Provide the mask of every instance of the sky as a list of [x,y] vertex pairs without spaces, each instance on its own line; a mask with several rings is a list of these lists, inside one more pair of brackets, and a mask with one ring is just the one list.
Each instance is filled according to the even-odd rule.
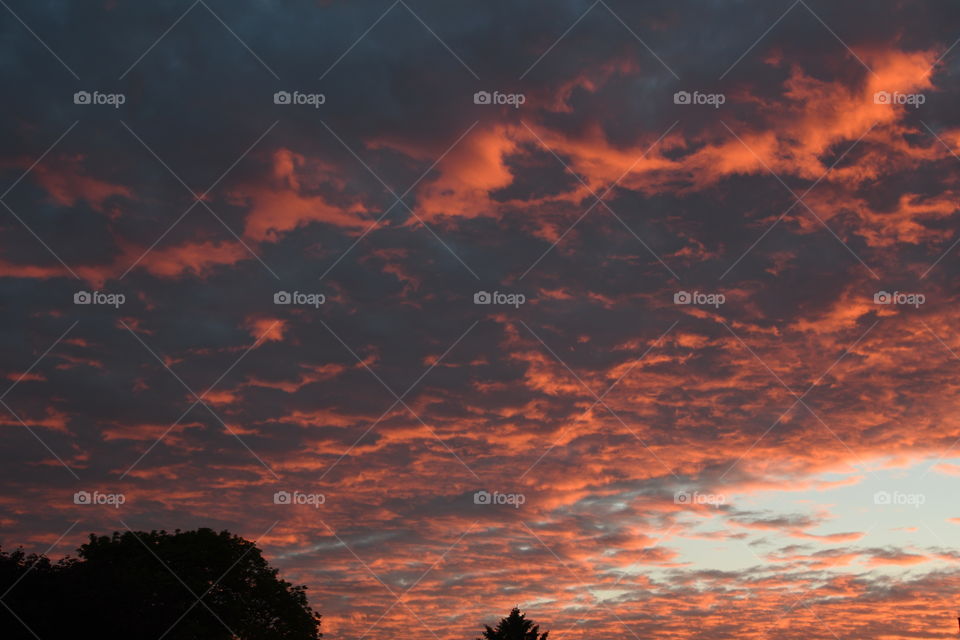
[[0,155],[0,546],[64,556],[93,532],[212,527],[253,539],[288,580],[307,585],[327,638],[470,638],[518,605],[556,639],[944,639],[956,635],[960,518],[960,328],[957,324],[960,166],[960,5],[946,0],[647,1],[227,0],[2,0],[0,11],[0,72],[5,80]]

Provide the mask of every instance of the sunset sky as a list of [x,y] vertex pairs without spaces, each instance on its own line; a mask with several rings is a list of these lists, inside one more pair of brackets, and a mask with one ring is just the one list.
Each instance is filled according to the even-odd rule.
[[286,579],[307,586],[327,638],[470,638],[518,605],[556,640],[954,638],[960,591],[960,289],[960,4],[949,1],[490,0],[157,0],[1,0],[0,67],[5,86],[0,123],[0,341],[0,545],[62,557],[92,532],[212,527],[254,539]]

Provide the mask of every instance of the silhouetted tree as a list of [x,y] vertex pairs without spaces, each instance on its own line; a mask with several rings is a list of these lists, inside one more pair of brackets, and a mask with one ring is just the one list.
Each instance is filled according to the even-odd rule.
[[515,606],[507,617],[501,619],[495,628],[485,625],[485,630],[482,637],[476,640],[547,640],[548,632],[539,633],[539,625],[535,625],[533,621],[527,620],[525,614],[521,614]]
[[0,597],[4,603],[0,607],[0,636],[14,640],[35,640],[35,636],[16,619],[27,621],[33,631],[41,638],[56,637],[55,633],[60,631],[65,612],[60,607],[64,603],[58,579],[64,564],[53,564],[45,556],[33,554],[27,555],[21,548],[9,553],[0,550]]
[[307,603],[305,587],[292,585],[278,576],[278,570],[269,566],[254,543],[225,531],[217,533],[207,528],[194,531],[168,533],[164,531],[115,533],[111,536],[90,536],[90,540],[78,549],[79,558],[68,558],[55,564],[42,556],[25,556],[21,549],[9,554],[0,551],[0,595],[12,586],[5,601],[11,608],[0,607],[0,624],[5,639],[34,639],[33,631],[42,639],[70,637],[183,640],[318,640],[320,618]]

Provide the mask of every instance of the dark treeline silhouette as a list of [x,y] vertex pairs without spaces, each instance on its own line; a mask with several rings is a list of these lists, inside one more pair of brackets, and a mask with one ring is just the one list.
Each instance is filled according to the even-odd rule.
[[6,640],[89,638],[124,640],[216,640],[315,640],[320,638],[320,617],[308,604],[304,586],[295,586],[279,577],[276,569],[270,567],[255,544],[235,535],[203,528],[193,531],[128,532],[99,537],[94,535],[78,549],[78,557],[69,557],[54,563],[44,556],[26,554],[21,550],[0,553],[0,636]]
[[[21,548],[9,553],[0,549],[0,638],[6,640],[59,640],[68,638],[118,640],[320,640],[320,616],[308,605],[305,586],[295,586],[279,577],[278,570],[270,567],[254,543],[227,532],[203,528],[192,531],[123,532],[107,536],[90,535],[89,541],[78,548],[77,555],[53,563],[44,555],[26,554]],[[548,632],[540,633],[538,626],[516,607],[493,628],[486,624],[480,640],[547,640]]]
[[507,617],[501,619],[495,628],[486,625],[482,637],[476,640],[547,640],[548,632],[539,633],[539,625],[535,625],[533,621],[526,619],[525,614],[521,614],[518,608],[514,608]]

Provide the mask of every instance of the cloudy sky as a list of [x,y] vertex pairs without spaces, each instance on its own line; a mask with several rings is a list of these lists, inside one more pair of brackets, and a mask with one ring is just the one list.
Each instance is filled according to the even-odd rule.
[[4,0],[0,15],[0,70],[5,82],[0,159],[0,341],[0,544],[59,556],[73,551],[89,532],[208,526],[254,539],[290,580],[307,585],[328,638],[467,638],[519,604],[557,639],[953,638],[960,573],[960,416],[960,327],[957,323],[960,166],[960,5],[946,1],[660,1],[192,0]]

